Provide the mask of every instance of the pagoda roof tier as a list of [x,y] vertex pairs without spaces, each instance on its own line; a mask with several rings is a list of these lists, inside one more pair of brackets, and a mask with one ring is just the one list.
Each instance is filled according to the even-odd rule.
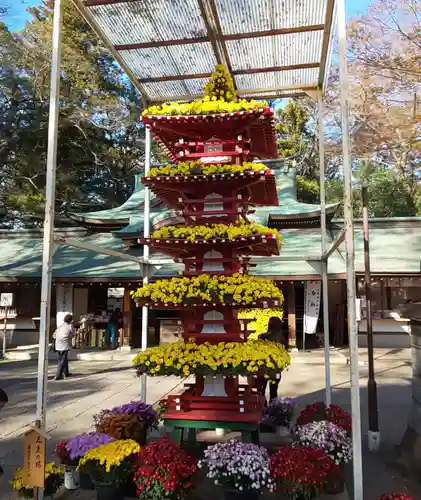
[[217,138],[221,140],[229,140],[241,136],[251,141],[249,156],[261,158],[277,158],[277,153],[274,115],[270,108],[261,108],[259,109],[242,111],[231,113],[217,113],[209,115],[186,115],[181,116],[147,115],[143,116],[144,123],[150,126],[155,138],[163,147],[171,159],[175,161],[179,160],[179,149],[177,145],[181,140],[187,143],[194,141],[205,142]]
[[208,308],[227,308],[231,309],[236,308],[242,309],[247,308],[270,308],[282,306],[282,300],[265,300],[263,299],[249,303],[225,302],[227,303],[213,302],[188,302],[180,304],[168,303],[159,303],[150,301],[135,299],[135,302],[137,307],[145,306],[151,309],[185,310],[199,307]]
[[193,241],[183,238],[153,238],[139,238],[138,243],[143,245],[145,244],[156,251],[170,256],[176,259],[181,259],[190,257],[196,254],[198,248],[211,248],[217,250],[220,246],[225,249],[229,246],[237,251],[240,255],[255,255],[262,256],[279,255],[279,249],[277,237],[273,234],[255,234],[257,235],[246,237],[240,237],[231,239],[225,238],[213,238],[207,239],[201,238]]
[[[272,171],[268,170],[264,171],[248,171],[240,173],[227,173],[204,175],[166,176],[143,177],[142,181],[145,185],[149,186],[159,199],[166,203],[169,207],[179,209],[184,208],[186,199],[181,195],[189,193],[194,194],[195,198],[202,197],[216,192],[220,194],[221,190],[228,194],[234,191],[241,196],[240,202],[254,205],[267,206],[278,206],[278,200],[275,177]],[[217,202],[217,200],[208,200],[210,201]]]

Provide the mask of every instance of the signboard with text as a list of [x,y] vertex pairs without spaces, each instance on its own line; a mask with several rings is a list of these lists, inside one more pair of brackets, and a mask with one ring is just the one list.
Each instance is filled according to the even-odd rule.
[[24,455],[23,478],[24,485],[29,488],[43,488],[44,486],[45,475],[46,443],[45,437],[39,433],[36,429],[32,429],[25,434],[24,441]]
[[304,322],[304,334],[316,334],[318,319],[319,315],[321,298],[321,281],[305,281],[305,299]]
[[12,307],[13,303],[13,293],[1,293],[0,296],[0,306],[3,307]]

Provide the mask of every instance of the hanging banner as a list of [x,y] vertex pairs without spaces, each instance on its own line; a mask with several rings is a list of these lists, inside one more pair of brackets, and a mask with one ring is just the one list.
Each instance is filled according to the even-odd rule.
[[321,296],[321,281],[306,281],[305,284],[304,324],[304,334],[315,334],[316,332],[320,308]]
[[56,284],[56,306],[57,304],[56,322],[57,328],[64,323],[64,317],[68,314],[73,314],[73,284]]

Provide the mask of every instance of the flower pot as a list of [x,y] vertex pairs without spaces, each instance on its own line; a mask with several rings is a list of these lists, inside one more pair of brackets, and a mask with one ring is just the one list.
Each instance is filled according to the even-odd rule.
[[93,481],[95,487],[96,495],[96,500],[118,500],[122,499],[122,496],[120,490],[116,485],[109,483],[102,483]]
[[80,482],[80,489],[85,490],[94,490],[95,488],[91,478],[89,474],[82,472],[80,472],[80,478],[79,476]]
[[255,491],[245,490],[241,491],[234,489],[224,489],[224,500],[258,500],[260,496],[260,491]]
[[65,467],[64,478],[64,487],[68,490],[75,490],[79,488],[80,486],[80,474],[77,470],[77,466],[67,466]]

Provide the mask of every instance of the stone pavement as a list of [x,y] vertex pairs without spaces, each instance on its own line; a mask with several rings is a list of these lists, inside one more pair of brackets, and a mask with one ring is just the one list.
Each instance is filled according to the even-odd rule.
[[[379,414],[382,448],[379,454],[364,453],[364,500],[376,500],[381,493],[408,489],[417,500],[421,500],[421,486],[412,480],[403,478],[393,464],[394,447],[400,442],[404,432],[411,402],[411,361],[409,350],[389,350],[385,352],[376,350],[375,365],[378,388]],[[49,402],[48,425],[52,438],[49,444],[50,450],[60,438],[66,438],[77,432],[90,430],[92,415],[99,410],[128,401],[137,396],[139,382],[128,367],[130,363],[112,362],[72,362],[73,370],[82,375],[73,379],[49,384]],[[0,413],[0,463],[5,464],[9,476],[15,467],[21,465],[22,440],[21,435],[33,416],[35,403],[36,365],[34,361],[22,362],[0,362],[0,384],[10,396],[12,404]],[[295,356],[306,361],[296,361],[283,376],[280,388],[281,395],[295,397],[300,406],[324,399],[324,364],[320,352]],[[332,363],[331,372],[333,392],[333,401],[350,411],[350,383],[349,368],[344,352],[341,362]],[[179,379],[152,379],[149,383],[148,401],[152,402],[161,398],[166,392],[170,392]],[[364,444],[367,439],[367,365],[360,364],[360,376],[362,423]],[[4,492],[0,500],[15,500],[10,493]],[[348,486],[352,497],[352,481],[348,481]],[[348,471],[348,478],[352,479],[352,471]],[[81,496],[79,500],[92,500]],[[78,500],[78,496],[71,499]]]
[[[125,403],[138,398],[140,382],[128,361],[120,362],[89,362],[75,361],[69,364],[74,377],[60,381],[52,381],[54,374],[55,364],[51,363],[49,369],[47,412],[47,431],[51,437],[47,444],[47,454],[50,458],[52,451],[58,442],[78,433],[91,430],[93,415],[101,410]],[[22,465],[23,444],[22,435],[35,420],[37,361],[26,361],[16,362],[0,361],[0,385],[8,394],[9,402],[0,413],[0,462],[5,470],[6,481],[10,480],[15,468]],[[169,378],[151,379],[148,388],[147,399],[149,403],[154,403],[173,390],[180,384],[180,378],[168,377]],[[4,481],[0,490],[0,500],[11,500],[15,498],[10,492],[8,484]]]

